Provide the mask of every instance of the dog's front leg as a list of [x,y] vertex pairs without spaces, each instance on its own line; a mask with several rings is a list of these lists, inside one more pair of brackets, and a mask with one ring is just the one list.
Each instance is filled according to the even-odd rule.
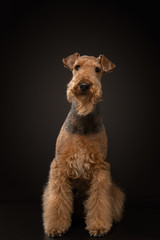
[[64,166],[60,165],[61,159],[58,159],[58,161],[53,161],[51,165],[49,180],[48,184],[44,192],[43,199],[43,219],[44,227],[46,234],[52,237],[56,236],[60,236],[67,231],[71,224],[71,218],[73,201],[71,185],[69,180],[65,172],[65,170]]
[[91,183],[91,185],[89,191],[89,195],[88,199],[85,204],[86,216],[86,228],[91,236],[102,236],[106,234],[110,229],[112,225],[112,211],[111,207],[110,188],[111,186],[110,171],[102,167],[103,168],[97,168],[93,173],[93,177]]

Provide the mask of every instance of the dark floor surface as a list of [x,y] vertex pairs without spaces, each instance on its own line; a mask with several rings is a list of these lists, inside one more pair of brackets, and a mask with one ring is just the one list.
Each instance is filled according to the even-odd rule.
[[[10,201],[6,202],[0,202],[0,240],[49,240],[49,238],[44,235],[43,231],[41,213],[41,203],[38,201],[29,201],[13,202]],[[120,223],[114,225],[108,235],[101,239],[116,240],[126,240],[124,239],[145,240],[160,239],[160,202],[142,201],[128,201],[126,204],[124,218]],[[74,220],[72,226],[65,236],[59,238],[62,240],[66,239],[67,240],[75,239],[76,240],[81,239],[85,240],[94,239],[99,239],[90,237],[88,233],[84,228],[85,226],[83,221],[78,221]]]

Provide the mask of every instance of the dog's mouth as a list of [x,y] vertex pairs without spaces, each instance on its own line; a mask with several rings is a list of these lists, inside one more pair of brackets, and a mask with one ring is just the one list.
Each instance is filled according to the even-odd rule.
[[101,88],[88,81],[83,81],[86,79],[83,79],[80,81],[69,89],[69,90],[67,93],[68,101],[71,102],[75,102],[76,106],[76,109],[79,115],[86,115],[91,112],[92,112],[95,104],[101,100],[102,95]]
[[73,91],[74,95],[78,97],[79,96],[89,97],[90,96],[91,97],[92,96],[91,87],[90,85],[85,85],[81,84],[81,85],[76,86]]
[[91,96],[92,94],[92,90],[91,92],[92,85],[89,81],[85,80],[83,80],[79,81],[79,83],[74,87],[73,91],[76,96]]
[[79,87],[82,94],[84,94],[88,92],[90,88],[91,84],[90,84],[86,82],[81,82],[83,83],[79,83]]

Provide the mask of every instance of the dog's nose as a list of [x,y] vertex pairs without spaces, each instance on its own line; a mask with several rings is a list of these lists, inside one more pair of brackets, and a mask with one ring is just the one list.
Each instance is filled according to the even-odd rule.
[[81,91],[83,92],[87,92],[90,86],[88,83],[81,83],[80,86]]

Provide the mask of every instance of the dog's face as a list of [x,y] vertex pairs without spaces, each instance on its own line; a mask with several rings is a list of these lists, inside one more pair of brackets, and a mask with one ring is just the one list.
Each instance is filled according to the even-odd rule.
[[69,102],[74,102],[76,105],[76,109],[78,114],[81,115],[86,115],[93,111],[94,105],[102,99],[101,80],[102,75],[105,73],[112,71],[115,66],[112,62],[103,55],[101,55],[97,58],[90,56],[81,56],[77,53],[75,53],[66,58],[63,58],[63,62],[65,67],[72,71],[73,76],[71,81],[69,82],[67,90],[67,98]]

